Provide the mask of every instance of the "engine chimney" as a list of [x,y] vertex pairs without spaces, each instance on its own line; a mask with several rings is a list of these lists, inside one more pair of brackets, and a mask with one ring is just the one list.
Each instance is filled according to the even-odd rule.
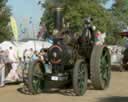
[[62,28],[63,22],[63,13],[62,15],[63,8],[59,7],[57,7],[55,13],[56,17],[55,15],[55,27],[59,32]]

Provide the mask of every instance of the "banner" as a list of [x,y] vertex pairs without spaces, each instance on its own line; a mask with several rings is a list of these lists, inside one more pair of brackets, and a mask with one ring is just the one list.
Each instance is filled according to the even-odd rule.
[[18,30],[15,18],[11,16],[10,18],[11,28],[16,41],[18,41]]
[[[15,18],[12,16],[10,18],[10,23],[12,31],[13,34],[16,41],[17,43],[18,42],[19,39],[17,38],[19,38],[18,35],[19,37],[17,25]],[[17,47],[17,55],[19,58],[19,51]],[[17,44],[16,42],[16,46]]]

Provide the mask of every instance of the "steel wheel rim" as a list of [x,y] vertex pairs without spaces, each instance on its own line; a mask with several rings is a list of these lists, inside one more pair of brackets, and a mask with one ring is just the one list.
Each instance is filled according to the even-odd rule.
[[80,93],[82,94],[84,90],[83,90],[85,86],[85,74],[86,76],[85,68],[85,64],[83,63],[81,63],[78,71],[78,85]]
[[[40,64],[39,63],[35,65],[32,76],[32,86],[34,90],[38,92],[41,91],[41,85],[42,79],[41,81],[42,74],[41,70],[40,69]],[[36,71],[40,71],[40,72],[37,73]],[[35,69],[36,69],[36,70],[35,71]]]
[[101,71],[100,72],[101,78],[104,82],[104,87],[107,83],[108,85],[108,81],[110,80],[110,59],[109,52],[106,50],[104,50],[102,56],[101,55],[100,67]]

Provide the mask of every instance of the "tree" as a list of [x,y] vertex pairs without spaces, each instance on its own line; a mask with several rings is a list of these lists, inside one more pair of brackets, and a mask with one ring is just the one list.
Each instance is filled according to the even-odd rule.
[[12,34],[9,28],[8,21],[9,23],[10,19],[11,11],[10,13],[11,9],[6,5],[7,1],[8,0],[0,0],[0,42],[2,42],[2,41],[10,39],[12,36]]
[[115,2],[112,6],[112,7],[109,11],[111,14],[112,15],[111,20],[113,24],[112,25],[114,26],[111,27],[112,31],[112,34],[108,36],[107,41],[108,42],[114,44],[122,44],[123,41],[121,40],[123,40],[120,35],[119,33],[123,31],[122,30],[127,28],[128,26],[128,19],[127,21],[128,17],[128,0],[115,0]]
[[[111,24],[111,17],[109,12],[106,12],[108,11],[99,4],[101,3],[98,3],[99,0],[96,1],[98,2],[95,2],[96,0],[92,1],[88,0],[78,0],[80,1],[76,0],[48,0],[43,4],[43,8],[44,6],[45,8],[44,14],[42,18],[42,22],[45,22],[48,28],[48,30],[52,31],[54,27],[54,14],[51,12],[54,7],[54,6],[61,4],[63,5],[64,10],[63,14],[64,12],[64,18],[65,20],[70,22],[72,31],[80,31],[82,26],[83,26],[82,22],[85,17],[90,16],[94,19],[94,23],[98,28],[100,30],[106,32],[110,30],[108,30],[110,26],[107,26]],[[100,0],[101,1],[103,0]]]
[[120,30],[125,29],[128,25],[128,19],[127,21],[128,17],[128,0],[115,0],[115,4],[114,2],[112,9],[112,13],[117,22],[118,27]]
[[[126,12],[128,12],[127,7],[128,9],[128,3],[126,3],[127,2],[128,2],[127,0],[117,0],[115,2],[111,9],[108,10],[104,8],[102,4],[104,4],[110,0],[46,0],[44,4],[42,4],[42,7],[45,8],[44,13],[41,19],[41,22],[45,22],[48,29],[48,31],[52,32],[55,27],[54,20],[54,13],[52,12],[57,5],[59,5],[63,6],[64,10],[63,11],[65,21],[66,21],[70,22],[72,31],[77,32],[81,32],[83,25],[83,19],[88,16],[90,16],[94,19],[94,23],[99,30],[103,32],[106,32],[108,36],[107,35],[106,42],[109,44],[116,44],[120,42],[121,42],[121,38],[119,35],[120,30],[121,32],[121,27],[123,27],[122,25],[126,24],[128,16],[126,16],[128,13],[127,14]],[[125,11],[125,14],[124,13]],[[124,2],[125,1],[125,3]]]

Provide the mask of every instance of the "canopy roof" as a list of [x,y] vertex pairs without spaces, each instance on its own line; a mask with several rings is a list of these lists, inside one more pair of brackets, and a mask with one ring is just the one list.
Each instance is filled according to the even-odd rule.
[[128,31],[123,31],[125,32],[121,32],[120,35],[123,36],[128,37]]

